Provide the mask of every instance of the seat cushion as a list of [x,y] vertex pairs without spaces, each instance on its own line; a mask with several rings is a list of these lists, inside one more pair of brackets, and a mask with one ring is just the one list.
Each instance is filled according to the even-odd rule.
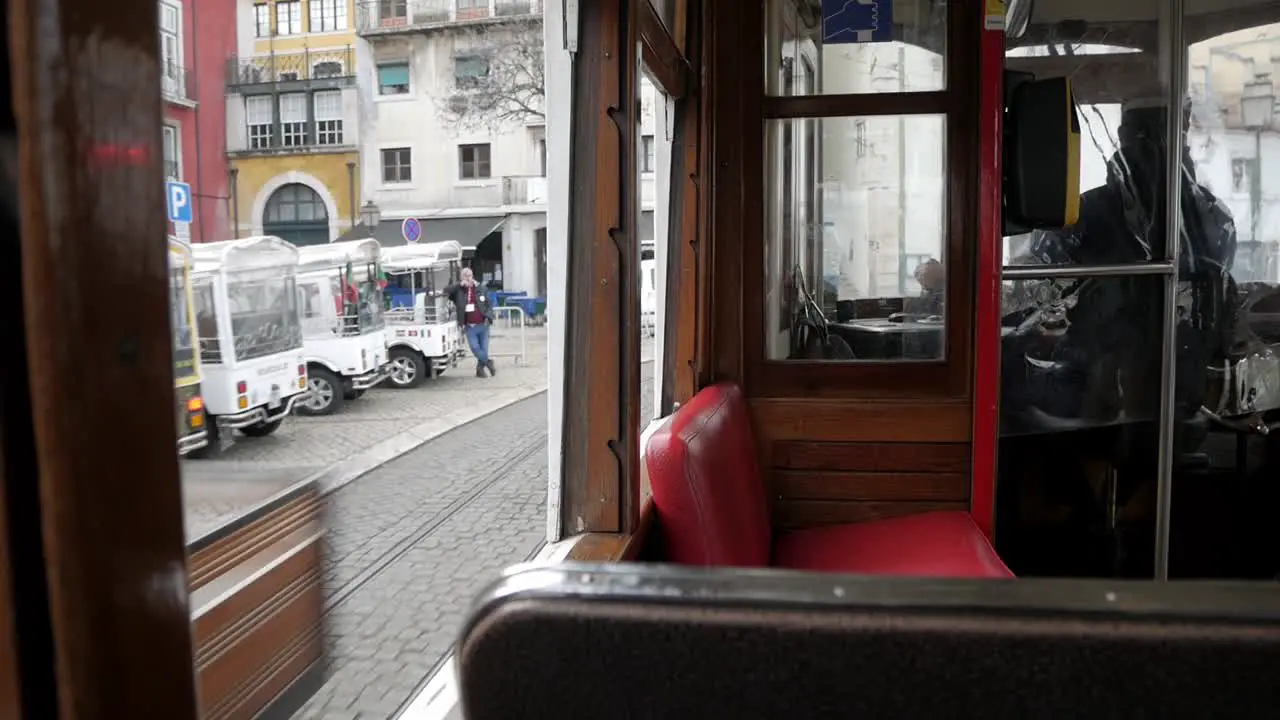
[[722,383],[702,389],[653,434],[645,448],[645,460],[656,513],[657,525],[668,561],[682,564],[765,567],[770,563],[771,535],[766,496],[746,402],[738,386]]
[[778,567],[803,570],[901,576],[977,578],[1005,578],[1013,576],[966,511],[939,511],[895,518],[813,528],[779,534],[774,544],[774,564]]

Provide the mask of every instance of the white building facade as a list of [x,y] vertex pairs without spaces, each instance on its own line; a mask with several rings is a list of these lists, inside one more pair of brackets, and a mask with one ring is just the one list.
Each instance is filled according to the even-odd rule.
[[375,236],[386,245],[403,242],[401,227],[406,218],[416,218],[423,227],[423,242],[454,240],[475,251],[471,263],[482,281],[492,287],[545,298],[547,291],[547,179],[543,0],[385,0],[358,4],[356,29],[359,35],[360,151],[362,216],[378,219]]

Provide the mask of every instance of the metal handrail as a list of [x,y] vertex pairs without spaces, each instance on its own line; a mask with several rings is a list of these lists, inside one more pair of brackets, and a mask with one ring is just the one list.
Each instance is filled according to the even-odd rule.
[[1164,276],[1176,274],[1176,264],[1171,260],[1131,263],[1095,264],[1007,265],[1002,267],[1002,280],[1031,280],[1065,278],[1119,277],[1146,275]]

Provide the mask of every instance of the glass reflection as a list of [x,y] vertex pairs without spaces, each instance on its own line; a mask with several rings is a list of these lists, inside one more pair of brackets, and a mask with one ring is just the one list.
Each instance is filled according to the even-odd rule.
[[[767,41],[766,92],[771,95],[855,94],[938,91],[946,88],[945,60],[947,25],[947,3],[937,0],[903,0],[871,2],[860,0],[771,0],[765,4]],[[819,69],[818,82],[808,87],[784,81],[785,76],[799,72],[802,60]]]

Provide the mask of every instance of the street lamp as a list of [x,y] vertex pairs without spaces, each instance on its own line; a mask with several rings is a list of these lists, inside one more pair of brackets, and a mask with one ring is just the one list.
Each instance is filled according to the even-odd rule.
[[361,208],[360,215],[362,223],[369,231],[369,236],[374,238],[376,228],[381,220],[381,209],[371,200],[365,203]]
[[1272,83],[1269,77],[1261,76],[1244,86],[1241,102],[1241,112],[1243,124],[1255,132],[1255,155],[1250,175],[1251,225],[1251,240],[1258,248],[1261,215],[1262,211],[1262,173],[1261,164],[1262,146],[1261,142],[1263,131],[1271,127],[1273,121],[1275,98]]

